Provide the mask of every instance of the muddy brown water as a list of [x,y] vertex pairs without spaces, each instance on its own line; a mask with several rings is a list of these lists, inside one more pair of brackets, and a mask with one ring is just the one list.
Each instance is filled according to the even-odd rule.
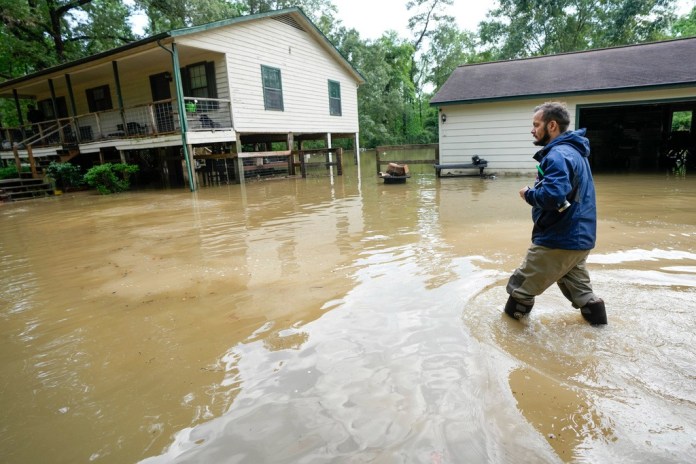
[[0,461],[8,463],[145,462],[285,463],[356,462],[398,463],[531,462],[691,462],[696,444],[696,176],[597,174],[599,237],[589,265],[596,292],[607,301],[609,326],[590,328],[554,287],[540,297],[529,320],[519,323],[502,316],[505,280],[523,258],[532,228],[528,209],[516,193],[531,177],[437,179],[428,167],[418,166],[404,185],[385,185],[375,176],[372,158],[364,155],[361,170],[347,161],[344,176],[273,180],[187,191],[142,191],[110,196],[81,192],[48,199],[0,205],[0,392]]

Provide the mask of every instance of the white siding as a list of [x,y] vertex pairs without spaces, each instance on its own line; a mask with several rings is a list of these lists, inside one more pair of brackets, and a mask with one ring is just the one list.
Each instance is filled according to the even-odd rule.
[[[227,52],[226,66],[229,83],[235,129],[240,132],[333,132],[358,132],[357,83],[353,76],[308,33],[271,18],[211,30],[179,39],[178,43]],[[277,68],[281,70],[284,111],[270,111],[264,110],[261,65]],[[342,116],[329,116],[328,80],[340,81]]]
[[694,87],[674,90],[661,90],[637,92],[618,92],[603,94],[574,96],[565,98],[537,98],[505,102],[453,105],[441,107],[442,113],[446,113],[446,123],[439,122],[440,163],[461,163],[470,162],[472,156],[477,155],[487,160],[490,172],[527,172],[534,169],[536,162],[530,157],[539,149],[532,144],[531,128],[532,112],[534,107],[547,100],[558,100],[566,102],[571,116],[570,128],[576,128],[576,111],[578,107],[609,104],[620,105],[635,103],[664,101],[685,98],[694,98]]
[[[208,51],[201,50],[197,52],[182,48],[179,52],[179,65],[183,68],[189,65],[205,62],[214,62],[215,66],[215,75],[217,94],[217,98],[227,100],[229,99],[229,87],[227,84],[227,68],[224,54]],[[172,84],[171,93],[175,99],[175,90]],[[185,40],[178,41],[182,43],[188,42]],[[196,45],[200,46],[204,44],[200,42]]]

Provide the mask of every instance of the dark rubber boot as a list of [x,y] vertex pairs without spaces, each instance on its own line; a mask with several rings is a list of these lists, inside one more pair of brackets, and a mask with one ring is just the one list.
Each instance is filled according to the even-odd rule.
[[605,307],[605,304],[602,299],[599,299],[588,302],[587,305],[581,308],[581,313],[584,319],[588,321],[592,325],[602,325],[607,324],[607,319]]
[[513,318],[518,320],[525,316],[529,314],[533,306],[534,305],[525,305],[517,301],[510,296],[505,306],[504,310],[507,315]]

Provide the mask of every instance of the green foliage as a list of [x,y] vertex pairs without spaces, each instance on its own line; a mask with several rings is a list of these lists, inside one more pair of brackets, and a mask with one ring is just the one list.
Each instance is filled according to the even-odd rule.
[[607,0],[599,2],[595,0],[499,0],[499,7],[489,13],[489,20],[480,23],[479,36],[486,53],[493,59],[507,59],[538,55],[543,55],[644,42],[664,38],[666,30],[674,17],[673,13],[676,0]]
[[696,36],[696,5],[690,13],[681,17],[675,21],[672,27],[672,35],[675,37],[683,37],[683,38]]
[[134,3],[137,10],[144,13],[148,19],[148,24],[144,31],[149,35],[165,31],[204,24],[220,20],[232,18],[244,15],[262,13],[274,10],[298,6],[313,20],[332,23],[336,8],[330,1],[324,0],[243,0],[239,1],[223,0],[135,0]]
[[464,63],[471,63],[479,60],[475,48],[475,37],[473,33],[459,30],[454,26],[450,24],[443,24],[433,32],[431,37],[430,52],[424,55],[422,59],[426,62],[425,68],[427,69],[426,82],[433,85],[437,90],[441,87],[456,67]]
[[46,170],[47,176],[54,180],[58,188],[62,190],[81,186],[84,182],[84,179],[80,167],[72,164],[68,162],[64,163],[54,161],[50,163]]
[[0,60],[0,77],[8,79],[44,69],[58,64],[100,52],[133,41],[134,37],[127,22],[128,10],[121,0],[0,0]]
[[122,163],[106,163],[104,164],[95,166],[89,169],[84,176],[85,182],[89,185],[96,188],[101,194],[110,194],[128,190],[130,187],[130,176],[138,172],[139,168],[137,165],[133,165]]
[[693,111],[679,111],[673,113],[672,118],[672,122],[671,131],[690,131],[692,124],[692,119]]
[[[17,178],[18,174],[17,170],[15,166],[9,166],[5,167],[0,167],[0,179],[8,179]],[[22,166],[22,172],[29,172],[30,168],[27,166]]]

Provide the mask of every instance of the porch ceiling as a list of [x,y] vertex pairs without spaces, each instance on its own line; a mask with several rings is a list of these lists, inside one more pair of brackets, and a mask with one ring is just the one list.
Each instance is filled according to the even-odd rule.
[[[56,95],[68,95],[67,84],[65,76],[69,74],[73,86],[88,83],[96,86],[108,83],[112,83],[114,79],[112,62],[117,61],[120,79],[130,74],[153,74],[173,70],[171,54],[155,44],[136,50],[132,50],[127,53],[89,62],[76,64],[75,66],[63,68],[52,73],[48,73],[13,85],[0,91],[0,98],[14,98],[13,90],[17,91],[19,98],[33,99],[40,95],[46,95],[50,90],[48,80],[52,79]],[[180,59],[186,56],[198,50],[192,47],[178,45]]]

